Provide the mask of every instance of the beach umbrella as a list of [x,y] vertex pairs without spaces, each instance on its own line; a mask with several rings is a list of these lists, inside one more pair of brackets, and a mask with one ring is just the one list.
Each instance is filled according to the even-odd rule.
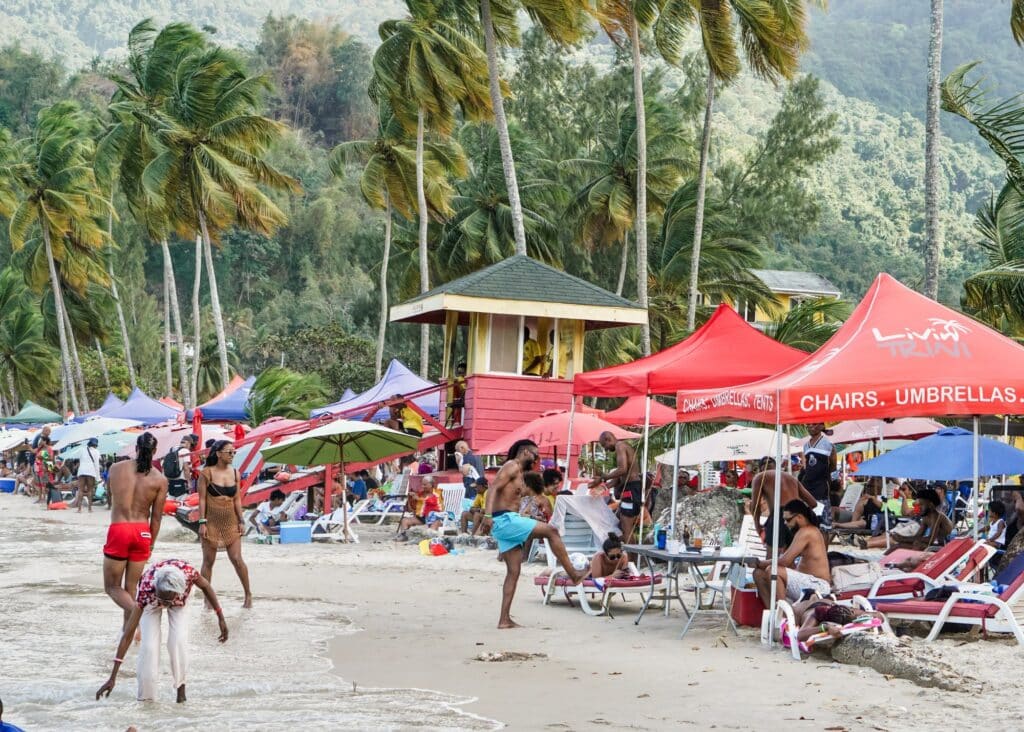
[[[1018,449],[991,438],[978,438],[971,432],[957,427],[941,429],[935,434],[860,464],[857,475],[888,476],[926,480],[972,480],[974,475],[985,476],[1019,474],[1024,473],[1024,451]],[[977,473],[974,464],[976,438],[977,442]]]
[[[678,465],[689,466],[699,465],[705,462],[759,460],[766,456],[773,456],[777,453],[776,430],[735,425],[730,425],[719,431],[680,447]],[[670,450],[655,457],[656,462],[668,465],[675,464],[675,451]],[[800,452],[795,442],[792,445],[792,452]],[[782,452],[785,452],[785,437],[783,436]]]
[[[340,473],[344,482],[345,463],[371,463],[413,452],[418,448],[419,438],[372,423],[348,420],[336,420],[273,445],[262,448],[260,452],[267,461],[304,466],[311,466],[340,464]],[[348,525],[347,514],[347,501],[342,500],[342,522],[346,539],[352,538]],[[330,496],[330,476],[325,473],[324,508],[328,511]]]
[[142,423],[136,420],[104,417],[101,416],[89,419],[80,423],[70,423],[53,429],[50,436],[54,443],[59,443],[63,446],[70,445],[109,433],[120,432],[126,429],[138,426]]
[[260,451],[267,460],[283,464],[291,464],[303,466],[330,465],[347,462],[376,462],[386,458],[414,452],[418,446],[419,438],[372,423],[348,420],[336,420],[273,445],[265,447]]
[[845,443],[869,440],[914,439],[934,434],[945,426],[933,419],[914,417],[887,420],[881,419],[849,420],[837,423],[830,428],[829,440],[834,443]]
[[20,445],[31,437],[33,433],[27,430],[13,429],[15,430],[0,430],[0,453],[10,450]]
[[570,424],[573,444],[585,444],[597,441],[603,432],[610,432],[618,439],[635,439],[642,436],[637,433],[631,432],[591,414],[577,414],[573,418],[569,412],[562,411],[546,414],[513,430],[501,438],[476,450],[477,454],[488,455],[506,454],[514,443],[526,438],[537,444],[541,453],[546,454],[554,452],[568,444],[570,433]]
[[[647,404],[647,396],[631,396],[620,406],[599,416],[607,421],[617,425],[625,427],[645,425]],[[650,407],[649,425],[658,426],[674,423],[676,419],[675,410],[655,400],[651,400]]]
[[[134,456],[134,446],[138,436],[139,432],[114,432],[97,436],[98,442],[97,451],[102,455],[117,455]],[[86,445],[79,443],[74,445],[69,445],[61,451],[61,457],[66,460],[79,459],[84,453]]]

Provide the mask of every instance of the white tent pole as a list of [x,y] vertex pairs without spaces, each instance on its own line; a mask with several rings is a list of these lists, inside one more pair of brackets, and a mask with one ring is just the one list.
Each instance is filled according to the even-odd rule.
[[[569,474],[572,463],[571,453],[573,430],[573,425],[575,413],[576,395],[572,393],[571,397],[569,422],[567,434],[567,438],[566,459],[567,463],[566,472],[567,477],[571,477]],[[580,472],[579,460],[577,462],[577,476]],[[581,444],[580,459],[582,459],[582,446]],[[557,463],[555,467],[557,468]]]
[[675,424],[674,457],[673,463],[672,486],[671,514],[670,519],[670,531],[669,535],[675,540],[677,540],[676,531],[676,516],[678,496],[678,479],[680,456],[679,457],[681,437],[681,423],[677,421]]
[[649,442],[650,420],[652,396],[648,393],[646,397],[645,410],[645,417],[641,471],[641,496],[640,519],[640,526],[638,538],[638,543],[643,543],[644,514],[646,505],[647,473],[647,466]]
[[[887,506],[887,486],[886,477],[881,475],[883,508],[884,532],[886,539],[886,550],[888,551],[891,547],[891,539],[889,533],[889,526]],[[881,428],[879,428],[878,453],[881,454],[884,450],[884,436]]]
[[979,416],[973,416],[973,423],[974,430],[973,439],[973,456],[972,463],[973,467],[972,476],[972,488],[970,506],[972,514],[973,537],[976,542],[978,538],[978,506],[980,495],[980,467],[979,463],[980,453],[979,420]]
[[770,620],[769,647],[773,646],[774,638],[773,632],[776,627],[776,616],[778,565],[780,521],[781,484],[782,472],[780,468],[782,447],[782,429],[781,422],[777,421],[776,428],[776,469],[774,473],[774,489],[772,519],[773,525],[771,569],[770,577],[771,585],[769,614]]
[[790,425],[786,424],[786,451],[785,458],[786,472],[792,474],[792,456],[791,433]]
[[[1008,416],[1004,414],[1004,444],[1010,445],[1009,434]],[[1006,474],[1002,475],[1000,480],[1000,484],[1006,484],[1007,480]]]

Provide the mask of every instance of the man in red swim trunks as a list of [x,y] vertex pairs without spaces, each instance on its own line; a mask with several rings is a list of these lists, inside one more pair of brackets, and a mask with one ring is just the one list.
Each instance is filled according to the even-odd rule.
[[104,562],[103,570],[105,591],[124,611],[126,622],[135,605],[135,599],[139,581],[159,531],[163,506],[168,492],[168,480],[153,468],[153,459],[157,446],[156,438],[147,431],[138,437],[136,444],[137,456],[135,462],[125,461],[115,463],[109,471],[108,490],[111,497],[111,523],[103,550]]

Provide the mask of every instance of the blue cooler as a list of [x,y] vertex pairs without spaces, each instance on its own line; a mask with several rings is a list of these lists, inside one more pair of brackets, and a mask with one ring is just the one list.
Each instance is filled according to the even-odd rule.
[[292,521],[280,523],[280,544],[303,543],[311,543],[311,535],[312,523],[304,521]]
[[17,483],[15,478],[0,478],[0,492],[7,493],[12,493],[15,491]]

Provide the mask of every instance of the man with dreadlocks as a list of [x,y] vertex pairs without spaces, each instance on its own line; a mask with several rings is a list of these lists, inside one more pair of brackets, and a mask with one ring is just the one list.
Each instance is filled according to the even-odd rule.
[[143,432],[136,441],[136,460],[119,462],[110,467],[108,489],[111,499],[111,523],[103,550],[104,560],[103,570],[105,591],[124,612],[125,623],[135,606],[135,597],[140,577],[149,558],[160,528],[162,512],[168,489],[168,480],[154,468],[153,459],[157,446],[157,440],[150,432]]

